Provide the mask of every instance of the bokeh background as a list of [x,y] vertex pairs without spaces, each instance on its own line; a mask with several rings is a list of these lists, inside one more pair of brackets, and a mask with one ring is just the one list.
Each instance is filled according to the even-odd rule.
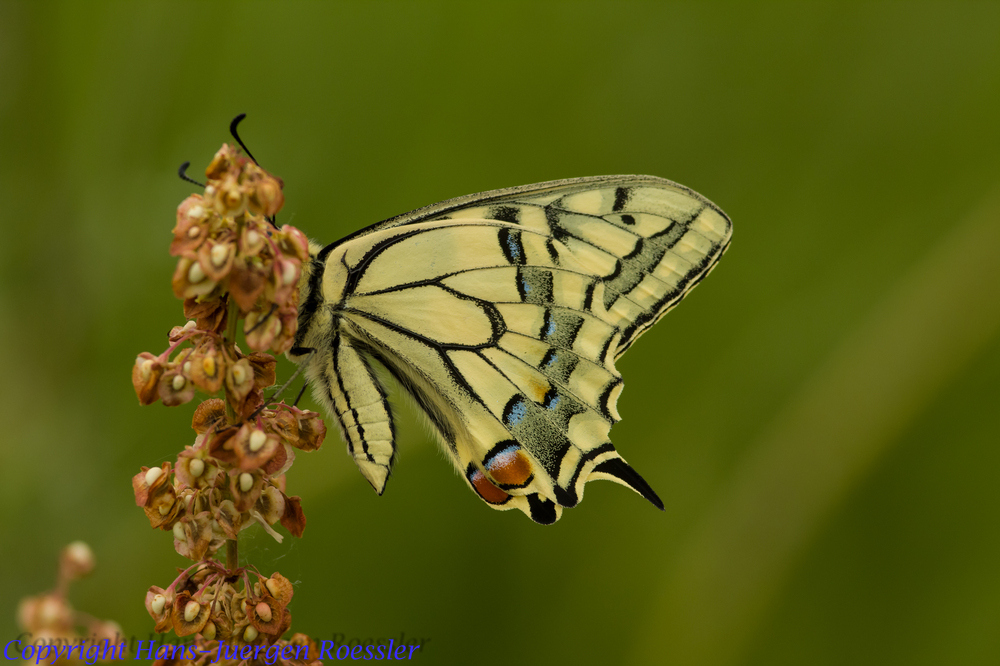
[[293,628],[318,638],[419,638],[424,662],[439,664],[665,664],[684,665],[997,664],[1000,659],[1000,11],[998,3],[835,3],[437,2],[0,2],[0,368],[0,471],[0,639],[14,638],[16,600],[52,587],[58,550],[74,538],[92,544],[99,569],[71,591],[74,605],[144,638],[153,627],[141,604],[148,585],[166,585],[184,562],[134,505],[129,479],[141,466],[168,460],[192,439],[190,406],[139,408],[129,372],[138,351],[160,352],[182,315],[169,287],[174,262],[167,254],[175,207],[193,189],[174,173],[188,159],[196,176],[227,137],[228,120],[247,111],[242,134],[263,166],[285,179],[287,203],[279,219],[326,243],[389,216],[454,195],[551,179],[610,173],[651,173],[685,183],[719,204],[734,219],[734,244],[715,272],[622,359],[626,384],[612,440],[667,503],[664,514],[614,484],[589,484],[585,501],[550,528],[485,507],[455,475],[406,400],[400,400],[400,463],[384,497],[374,496],[333,433],[321,451],[298,457],[288,488],[301,496],[309,522],[304,538],[277,544],[257,529],[247,531],[240,552],[264,571],[279,570],[296,582]]

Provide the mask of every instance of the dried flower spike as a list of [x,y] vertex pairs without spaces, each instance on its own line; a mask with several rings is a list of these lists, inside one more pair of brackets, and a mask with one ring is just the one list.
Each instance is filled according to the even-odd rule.
[[[318,414],[280,403],[265,405],[264,390],[275,383],[275,358],[266,352],[284,353],[295,340],[302,261],[308,261],[308,241],[301,232],[287,225],[276,229],[269,220],[283,205],[282,183],[235,149],[224,144],[207,167],[205,193],[191,195],[179,205],[169,253],[178,258],[171,282],[175,296],[184,300],[185,324],[170,330],[167,349],[157,356],[143,351],[132,366],[132,381],[140,403],[173,406],[190,402],[199,391],[210,396],[196,407],[192,423],[196,437],[172,461],[141,469],[132,479],[136,503],[142,507],[152,527],[171,532],[176,552],[196,562],[165,588],[150,586],[144,603],[157,632],[172,630],[179,636],[195,636],[195,645],[228,640],[248,643],[290,645],[279,638],[290,628],[291,583],[277,572],[252,584],[247,568],[238,566],[238,533],[255,523],[280,541],[282,536],[272,528],[279,522],[295,536],[301,536],[306,523],[299,498],[285,495],[286,473],[295,459],[294,448],[309,451],[318,449],[327,431]],[[87,556],[79,547],[66,556],[66,570],[80,576],[87,568]],[[235,335],[242,330],[249,353],[239,347]],[[296,635],[296,645],[312,644],[307,637]],[[225,546],[225,563],[215,560]]]

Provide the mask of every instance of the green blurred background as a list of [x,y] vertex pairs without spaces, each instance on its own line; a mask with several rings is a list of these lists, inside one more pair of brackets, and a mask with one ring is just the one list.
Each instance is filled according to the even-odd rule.
[[261,164],[286,181],[283,220],[324,243],[397,213],[453,196],[549,179],[611,173],[651,173],[687,184],[719,204],[735,221],[734,243],[716,272],[619,362],[627,383],[612,440],[666,502],[665,514],[614,484],[589,484],[585,501],[550,528],[485,507],[453,472],[404,399],[399,424],[401,460],[384,497],[374,496],[333,433],[320,452],[301,456],[289,476],[289,491],[301,495],[309,523],[304,538],[279,545],[257,529],[248,530],[240,551],[264,571],[280,570],[296,583],[293,628],[317,637],[418,638],[427,664],[529,663],[725,665],[994,664],[1000,662],[1000,44],[1000,4],[773,4],[685,3],[4,2],[0,4],[0,194],[4,207],[0,248],[0,404],[7,415],[0,440],[0,636],[14,637],[16,600],[51,587],[59,548],[77,538],[93,545],[99,570],[71,590],[74,605],[144,638],[153,627],[141,604],[148,585],[166,585],[184,562],[134,505],[129,477],[190,444],[192,408],[138,407],[129,372],[138,351],[162,351],[169,328],[183,320],[169,283],[174,263],[167,251],[176,205],[193,189],[174,174],[185,159],[197,176],[225,140],[229,119],[246,111],[242,134]]

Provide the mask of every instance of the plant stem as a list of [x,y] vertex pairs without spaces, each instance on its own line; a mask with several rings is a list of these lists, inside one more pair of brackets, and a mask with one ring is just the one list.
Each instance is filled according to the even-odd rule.
[[[226,337],[226,342],[229,346],[230,358],[236,359],[235,347],[240,309],[232,296],[230,296]],[[231,571],[235,571],[239,567],[238,540],[226,540],[226,568]],[[227,399],[225,405],[227,418],[231,424],[236,424],[237,416],[234,408]],[[244,223],[244,216],[240,215],[235,220],[237,228],[237,237],[239,237]]]
[[[229,302],[226,342],[229,346],[230,358],[236,359],[235,347],[240,309],[231,295]],[[226,541],[226,568],[230,571],[235,571],[239,565],[238,541],[230,539]],[[227,418],[231,424],[236,424],[237,416],[234,408],[228,400],[225,400],[225,407]],[[237,236],[239,236],[245,218],[241,215],[235,219],[237,227]]]
[[231,572],[236,570],[238,567],[238,540],[227,540],[226,545],[226,569]]
[[[226,342],[229,346],[230,358],[236,358],[235,351],[239,309],[234,299],[230,296],[226,337]],[[230,539],[226,543],[226,568],[232,572],[239,567],[238,541]],[[227,418],[231,424],[235,424],[237,420],[236,412],[232,404],[226,399],[225,406]]]
[[[227,329],[225,339],[226,344],[229,346],[229,358],[236,358],[235,350],[239,308],[234,299],[230,296],[228,315]],[[237,420],[235,409],[227,399],[225,405],[226,416],[230,424],[235,424]]]

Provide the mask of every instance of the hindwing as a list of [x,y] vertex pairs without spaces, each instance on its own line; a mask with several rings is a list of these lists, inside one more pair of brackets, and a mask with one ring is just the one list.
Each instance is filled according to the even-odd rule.
[[[615,405],[623,385],[614,360],[709,272],[729,244],[731,225],[725,214],[703,197],[670,181],[650,176],[609,176],[558,181],[483,193],[446,201],[379,223],[315,252],[304,280],[300,325],[292,360],[313,349],[306,371],[318,396],[339,420],[350,451],[369,480],[380,494],[395,456],[388,402],[366,359],[374,358],[395,375],[425,411],[461,475],[483,500],[497,509],[519,508],[539,523],[550,523],[581,500],[585,483],[598,477],[628,485],[660,508],[664,506],[650,487],[618,454],[609,439],[610,426],[620,418]],[[371,440],[358,425],[362,416],[376,421]]]

